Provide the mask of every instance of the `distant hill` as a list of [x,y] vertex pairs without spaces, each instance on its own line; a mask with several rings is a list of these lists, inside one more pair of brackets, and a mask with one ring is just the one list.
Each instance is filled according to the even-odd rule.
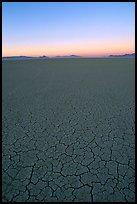
[[42,58],[50,58],[44,55],[39,57]]
[[27,56],[13,56],[3,57],[1,58],[5,60],[9,60],[12,59],[10,60],[14,59],[12,60],[23,59],[30,59],[43,58],[48,58],[48,57],[44,55],[42,56],[37,57]]
[[73,55],[70,55],[66,56],[56,56],[53,58],[80,58],[82,56]]
[[79,58],[82,56],[74,55],[70,55],[70,57],[74,57]]
[[9,56],[7,57],[2,57],[2,59],[8,59],[6,60],[11,59],[30,59],[34,57],[26,56]]
[[135,57],[135,53],[133,53],[131,54],[118,55],[109,55],[109,57],[122,57],[123,59],[123,57],[127,58],[131,58]]

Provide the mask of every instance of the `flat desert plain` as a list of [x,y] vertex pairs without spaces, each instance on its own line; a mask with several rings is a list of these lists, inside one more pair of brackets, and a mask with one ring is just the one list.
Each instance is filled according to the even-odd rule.
[[44,59],[22,60],[10,60],[2,62],[2,168],[2,197],[3,201],[14,202],[18,201],[27,202],[60,202],[64,202],[68,201],[73,202],[109,202],[130,202],[135,201],[135,113],[135,59],[109,58],[80,58],[78,59]]

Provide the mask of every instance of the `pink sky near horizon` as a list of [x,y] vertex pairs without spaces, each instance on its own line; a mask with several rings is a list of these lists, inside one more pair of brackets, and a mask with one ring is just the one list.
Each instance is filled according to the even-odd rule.
[[10,47],[5,45],[2,49],[2,56],[18,56],[22,55],[31,56],[40,56],[45,55],[50,57],[54,56],[65,55],[71,55],[90,56],[105,56],[115,54],[113,55],[120,54],[126,54],[126,53],[130,54],[135,52],[134,43],[135,42],[130,42],[126,41],[114,43],[115,42],[105,42],[100,41],[96,42],[92,42],[66,43],[45,43],[45,45],[37,44],[30,44],[32,43],[25,44],[25,43],[21,45],[15,44],[14,45]]

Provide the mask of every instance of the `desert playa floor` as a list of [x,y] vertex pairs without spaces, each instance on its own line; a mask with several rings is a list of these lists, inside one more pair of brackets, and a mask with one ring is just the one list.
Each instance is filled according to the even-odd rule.
[[135,113],[135,59],[129,59],[107,58],[101,59],[43,59],[2,61],[2,197],[3,201],[14,202],[18,201],[27,202],[52,202],[67,201],[74,202],[78,201],[89,202],[114,202],[121,201],[126,202],[135,201]]

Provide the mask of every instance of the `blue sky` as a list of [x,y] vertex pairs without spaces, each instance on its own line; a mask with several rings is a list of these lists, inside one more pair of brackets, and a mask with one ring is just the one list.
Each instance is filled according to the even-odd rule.
[[62,55],[69,55],[74,54],[86,56],[96,56],[114,54],[131,53],[135,51],[135,3],[123,2],[63,2],[50,2],[52,3],[44,2],[2,2],[2,56],[21,55],[30,55],[34,56],[45,55],[49,56]]

